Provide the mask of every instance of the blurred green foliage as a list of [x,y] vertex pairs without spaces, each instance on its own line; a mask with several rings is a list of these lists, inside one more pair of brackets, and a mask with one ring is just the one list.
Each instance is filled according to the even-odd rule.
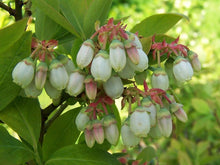
[[[188,115],[189,121],[185,124],[178,121],[175,122],[175,130],[170,138],[154,140],[149,139],[144,143],[154,145],[157,149],[157,155],[156,162],[162,165],[174,165],[178,164],[183,165],[201,165],[205,164],[214,165],[220,164],[220,110],[220,65],[217,64],[220,62],[220,17],[217,13],[220,8],[218,0],[207,1],[193,0],[195,1],[187,0],[157,0],[153,1],[137,0],[114,0],[112,9],[110,13],[110,17],[119,18],[129,16],[131,16],[123,22],[129,25],[128,28],[131,29],[133,25],[143,20],[147,16],[159,13],[179,13],[184,14],[189,17],[190,22],[184,21],[181,22],[166,34],[175,37],[180,36],[180,43],[185,44],[194,51],[198,53],[200,59],[202,64],[202,71],[199,73],[195,73],[195,75],[190,83],[180,88],[177,88],[174,92],[179,101],[184,105],[184,109]],[[149,164],[154,164],[154,160]]]

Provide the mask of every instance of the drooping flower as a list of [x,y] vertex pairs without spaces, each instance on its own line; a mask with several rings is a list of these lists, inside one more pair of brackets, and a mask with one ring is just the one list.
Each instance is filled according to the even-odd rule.
[[92,76],[87,76],[85,80],[84,81],[85,85],[85,89],[87,97],[91,100],[95,100],[97,93],[97,83],[93,80]]
[[13,82],[14,82],[19,85],[23,88],[27,87],[32,81],[34,77],[34,63],[32,59],[33,58],[27,57],[29,58],[26,58],[17,64],[14,68],[12,74]]
[[163,90],[167,90],[169,86],[169,80],[167,75],[165,71],[161,68],[157,68],[153,73],[152,78],[151,76],[152,87],[155,88],[159,88]]
[[170,112],[165,108],[161,108],[158,112],[157,116],[158,120],[158,124],[160,131],[163,136],[168,137],[171,135],[172,131],[172,120]]
[[76,67],[75,66],[72,60],[66,56],[64,55],[59,55],[57,58],[64,66],[69,76],[73,71],[74,71]]
[[193,75],[193,70],[191,65],[188,60],[180,56],[179,55],[175,61],[174,60],[173,71],[174,75],[177,81],[182,82],[183,82],[187,81],[191,79]]
[[128,55],[128,56],[133,64],[137,65],[138,63],[139,65],[140,59],[139,54],[135,44],[133,41],[128,39],[129,40],[125,40],[124,44],[126,49],[126,51]]
[[83,131],[84,130],[86,126],[89,121],[89,117],[87,112],[84,112],[88,109],[86,108],[85,108],[81,109],[81,110],[78,114],[75,121],[76,125],[78,130]]
[[91,69],[92,76],[95,78],[95,81],[104,81],[104,82],[108,80],[110,77],[112,72],[112,68],[110,64],[109,56],[106,51],[100,50],[93,60],[92,62]]
[[197,72],[201,70],[201,64],[199,60],[198,56],[195,52],[191,51],[189,51],[188,54],[190,61],[191,64],[193,68],[193,70]]
[[183,105],[175,102],[171,104],[170,103],[170,108],[171,110],[180,121],[185,122],[188,120],[187,114],[185,112],[182,107],[183,107]]
[[95,139],[93,133],[92,121],[89,121],[87,124],[84,132],[85,136],[85,140],[88,147],[91,148],[93,147],[95,143]]
[[100,120],[93,120],[92,124],[93,130],[93,135],[95,139],[98,144],[102,144],[104,141],[104,131],[102,123]]
[[57,99],[61,96],[61,92],[63,91],[57,89],[51,85],[50,81],[47,80],[44,87],[47,94],[51,99]]
[[133,67],[131,66],[132,64],[130,63],[132,63],[128,57],[126,60],[126,64],[124,68],[123,67],[122,71],[118,72],[119,76],[124,79],[132,79],[135,75],[135,71]]
[[131,114],[130,119],[130,126],[131,130],[136,136],[141,137],[146,137],[148,133],[150,130],[150,118],[144,107],[137,107],[133,113]]
[[109,54],[110,61],[112,68],[116,71],[114,72],[118,72],[120,71],[125,67],[126,63],[126,54],[124,48],[124,46],[122,42],[118,40],[113,40],[110,45],[110,56]]
[[78,51],[76,60],[77,64],[78,65],[80,69],[82,69],[89,65],[92,61],[94,55],[94,51],[95,47],[93,41],[90,39],[89,39],[85,41],[84,42],[80,48],[80,50]]
[[42,90],[43,89],[40,90],[36,88],[34,80],[32,80],[32,81],[29,85],[24,88],[25,93],[27,97],[36,98],[41,94]]
[[50,65],[49,67],[50,73],[49,78],[51,85],[55,88],[59,90],[61,90],[65,88],[66,88],[69,78],[66,70],[62,63],[56,59],[53,59],[53,60]]
[[110,97],[114,99],[119,98],[123,92],[124,90],[123,84],[120,78],[121,77],[116,76],[112,76],[112,77],[108,79],[104,84],[103,82],[103,87],[106,94]]
[[131,63],[131,65],[134,69],[135,71],[142,72],[146,69],[148,68],[148,57],[145,52],[141,49],[137,49],[139,57],[139,63],[137,64]]
[[69,79],[68,86],[67,84],[66,91],[67,93],[72,96],[76,96],[82,92],[84,88],[84,83],[85,77],[79,70],[75,70],[74,72],[70,74]]

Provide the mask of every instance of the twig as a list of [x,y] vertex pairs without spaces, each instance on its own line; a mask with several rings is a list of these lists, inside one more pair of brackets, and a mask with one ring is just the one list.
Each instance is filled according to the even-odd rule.
[[15,10],[10,7],[6,5],[2,2],[0,2],[0,8],[1,8],[7,11],[10,15],[15,16]]
[[15,0],[15,15],[14,16],[16,21],[20,20],[20,18],[21,20],[23,16],[22,15],[22,11],[23,1],[19,0]]

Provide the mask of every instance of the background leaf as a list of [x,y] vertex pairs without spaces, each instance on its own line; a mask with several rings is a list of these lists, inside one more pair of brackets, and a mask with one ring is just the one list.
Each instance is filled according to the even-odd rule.
[[0,112],[0,119],[18,133],[19,137],[20,136],[33,146],[36,150],[37,146],[40,133],[41,123],[41,116],[40,107],[38,102],[36,99],[32,99],[20,97],[17,97],[14,101],[9,104],[4,110]]
[[11,136],[9,134],[6,129],[2,126],[0,124],[0,164],[5,165],[14,165],[21,164],[25,162],[33,159],[33,152],[18,140]]
[[210,113],[210,109],[208,104],[203,100],[198,98],[193,98],[192,101],[192,105],[194,109],[198,112],[202,114],[209,114]]
[[148,146],[142,150],[141,153],[137,156],[137,160],[141,160],[141,162],[147,162],[145,161],[149,162],[154,158],[156,157],[156,152],[154,148],[150,146]]
[[23,34],[25,31],[26,26],[27,22],[27,18],[26,18],[24,19],[23,19],[11,25],[0,30],[0,39],[1,37],[0,44],[0,53],[3,52],[13,45]]
[[171,28],[180,20],[183,18],[189,19],[186,16],[181,14],[168,13],[166,14],[159,14],[153,15],[149,17],[148,17],[138,24],[133,27],[131,31],[132,32],[137,32],[140,34],[138,35],[143,35],[144,37],[153,36],[154,34],[158,34],[165,33]]
[[78,137],[80,132],[78,130],[75,124],[75,119],[79,112],[80,108],[76,108],[72,110],[70,110],[62,115],[56,119],[54,123],[50,126],[46,134],[45,135],[44,139],[43,148],[42,146],[44,160],[47,160],[51,154],[52,154],[57,150],[67,145],[74,144]]
[[95,165],[120,165],[116,158],[107,152],[96,148],[97,149],[90,149],[85,145],[72,145],[59,149],[61,150],[56,151],[45,164],[46,165],[71,165]]
[[31,38],[32,34],[31,32],[27,32],[23,34],[23,35],[15,44],[5,51],[1,53],[0,54],[0,94],[1,92],[0,99],[0,111],[4,108],[17,96],[21,89],[21,88],[12,81],[12,71],[16,64],[20,61],[26,57],[30,55],[31,49]]

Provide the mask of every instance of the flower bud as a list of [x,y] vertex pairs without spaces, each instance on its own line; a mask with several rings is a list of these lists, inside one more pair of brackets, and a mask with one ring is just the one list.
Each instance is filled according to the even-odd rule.
[[95,78],[95,81],[104,81],[104,82],[108,80],[110,78],[112,70],[112,68],[110,64],[109,56],[106,51],[100,50],[98,54],[95,57],[92,62],[91,69],[92,76]]
[[53,59],[53,60],[50,65],[49,67],[50,71],[50,73],[49,77],[51,85],[55,88],[59,90],[63,90],[62,89],[66,88],[68,81],[68,75],[65,69],[65,68],[61,62],[56,59]]
[[104,90],[107,95],[113,99],[119,98],[123,92],[124,90],[123,84],[120,78],[121,77],[116,76],[112,76],[111,78],[106,81],[103,85]]
[[102,122],[98,120],[94,120],[92,125],[93,129],[93,134],[95,139],[98,144],[102,144],[104,141],[104,130],[102,124]]
[[134,134],[131,130],[128,123],[125,123],[121,128],[121,133],[123,144],[127,146],[134,146],[138,144],[140,140],[140,138],[135,135]]
[[151,127],[149,134],[152,138],[160,138],[162,136],[158,123],[156,123],[155,126]]
[[117,123],[116,119],[111,115],[107,115],[109,116],[105,116],[103,122],[104,126],[105,136],[109,143],[113,145],[116,145],[118,141],[119,137],[119,133],[118,128],[116,123]]
[[118,72],[120,71],[125,67],[126,63],[126,54],[125,52],[123,43],[118,40],[113,40],[110,45],[110,56],[109,54],[110,61],[112,68],[116,71],[114,72]]
[[46,81],[47,75],[48,66],[47,65],[45,62],[40,62],[37,66],[36,70],[35,79],[35,84],[36,88],[40,90],[43,89],[44,86]]
[[155,88],[159,88],[166,91],[168,89],[169,85],[169,80],[167,75],[165,71],[161,68],[157,68],[153,73],[152,78],[151,76],[152,87]]
[[75,121],[77,128],[79,131],[83,131],[84,130],[86,126],[89,121],[90,120],[87,112],[84,112],[88,109],[85,108],[81,109],[81,110],[78,114]]
[[131,63],[132,63],[129,58],[126,59],[126,64],[124,68],[123,67],[122,71],[118,72],[119,76],[124,79],[132,79],[135,75],[135,71],[133,67],[132,68]]
[[188,60],[180,56],[179,55],[175,61],[174,60],[173,72],[175,77],[177,81],[182,82],[183,82],[187,81],[191,79],[193,75],[193,70],[191,65],[188,61]]
[[171,105],[170,103],[170,108],[171,110],[180,121],[185,122],[188,120],[187,115],[183,109],[182,110],[183,105],[178,103],[172,103]]
[[77,54],[76,60],[77,64],[78,65],[80,69],[82,69],[89,65],[90,64],[92,60],[94,55],[94,51],[95,47],[93,41],[90,39],[89,39],[85,41],[84,42],[80,48],[80,49]]
[[73,71],[74,71],[76,67],[75,66],[72,60],[66,56],[64,55],[59,55],[57,58],[63,65],[65,68],[69,76]]
[[42,90],[40,90],[36,88],[34,80],[28,85],[28,86],[24,88],[25,93],[27,97],[36,98],[41,94]]
[[146,97],[142,99],[141,104],[142,106],[146,108],[145,110],[149,113],[151,114],[149,114],[150,118],[150,123],[151,127],[155,125],[156,123],[156,116],[157,110],[155,106],[149,98]]
[[131,130],[136,136],[141,137],[146,137],[148,133],[150,130],[150,118],[144,107],[137,107],[133,113],[131,114],[130,119],[130,126]]
[[51,85],[50,81],[47,80],[44,87],[47,94],[51,99],[57,99],[61,96],[61,92],[63,91],[59,90],[58,90]]
[[136,65],[132,63],[131,64],[131,65],[134,69],[135,71],[142,72],[146,69],[148,68],[148,57],[145,52],[141,49],[137,49],[139,57],[139,63]]
[[84,80],[86,93],[87,97],[91,100],[95,100],[97,93],[97,83],[95,82],[91,76],[86,76],[88,77]]
[[158,124],[161,134],[166,137],[169,137],[172,132],[172,120],[170,112],[165,108],[161,108],[158,112],[157,116],[158,120]]
[[27,57],[29,58],[26,58],[17,64],[14,68],[12,74],[13,82],[14,82],[19,85],[23,88],[27,87],[32,81],[34,76],[34,63],[32,59],[33,58]]
[[66,91],[67,93],[72,96],[76,96],[82,92],[84,88],[84,84],[85,76],[81,73],[79,72],[81,71],[78,70],[74,71],[74,72],[70,74],[69,79],[68,86],[67,84]]
[[95,138],[94,137],[92,127],[93,129],[92,125],[92,121],[89,121],[87,124],[84,132],[85,136],[85,140],[88,147],[91,148],[94,146],[95,142]]
[[189,51],[188,54],[190,61],[191,64],[193,68],[193,70],[197,72],[201,70],[201,64],[199,60],[198,56],[195,52],[191,51]]
[[129,38],[129,39],[133,41],[136,46],[137,49],[143,49],[143,48],[138,36],[136,34],[128,32]]
[[137,63],[138,65],[140,60],[139,58],[139,54],[135,44],[132,40],[125,40],[124,44],[126,49],[126,51],[128,55],[128,56],[133,64],[137,65]]

